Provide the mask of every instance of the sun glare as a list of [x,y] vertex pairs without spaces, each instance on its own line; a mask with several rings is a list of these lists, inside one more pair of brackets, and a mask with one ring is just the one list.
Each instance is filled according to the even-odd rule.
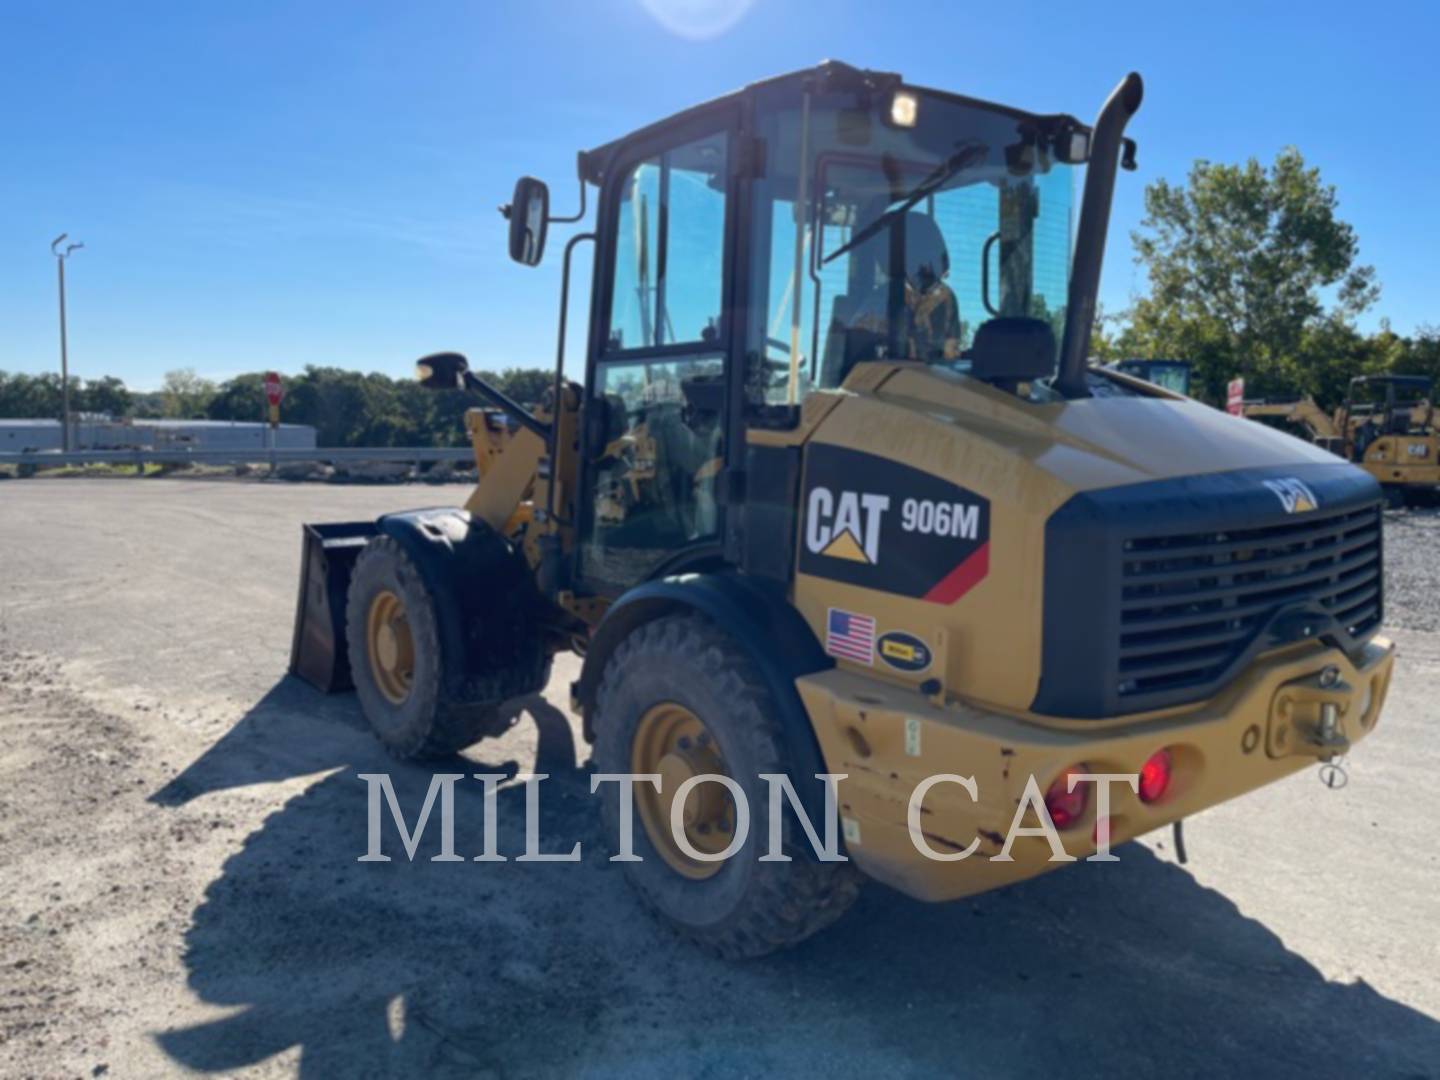
[[666,29],[677,36],[692,40],[706,40],[720,36],[735,26],[749,10],[755,0],[640,0],[643,7]]

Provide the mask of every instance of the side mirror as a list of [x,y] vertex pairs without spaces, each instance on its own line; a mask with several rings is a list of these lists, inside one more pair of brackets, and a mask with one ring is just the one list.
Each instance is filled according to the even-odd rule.
[[543,258],[549,215],[549,198],[547,185],[541,180],[526,176],[517,181],[511,205],[507,209],[509,224],[509,254],[513,260],[527,266],[537,266]]
[[437,353],[424,357],[416,363],[416,376],[421,385],[430,390],[450,390],[462,388],[464,384],[464,376],[468,369],[468,362],[462,354],[454,353]]

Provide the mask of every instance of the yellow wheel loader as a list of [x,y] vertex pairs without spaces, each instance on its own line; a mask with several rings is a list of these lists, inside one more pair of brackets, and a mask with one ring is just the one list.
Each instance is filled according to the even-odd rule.
[[[755,955],[799,940],[840,916],[866,876],[928,901],[964,897],[1039,874],[1346,752],[1375,727],[1392,673],[1392,645],[1382,638],[1381,491],[1370,476],[1330,454],[1086,361],[1116,170],[1134,167],[1135,144],[1123,132],[1143,95],[1138,75],[1124,78],[1090,127],[1065,113],[1034,113],[906,83],[901,77],[831,63],[749,86],[579,155],[580,214],[555,217],[545,184],[523,177],[508,208],[511,257],[532,266],[544,257],[549,223],[582,221],[593,193],[594,225],[566,243],[556,375],[547,405],[531,412],[476,376],[456,353],[422,359],[421,381],[483,398],[468,420],[481,479],[465,506],[387,515],[377,521],[309,526],[292,668],[328,690],[353,685],[378,738],[401,758],[449,754],[502,728],[505,700],[543,688],[554,653],[573,649],[585,659],[570,693],[599,773],[637,777],[599,801],[612,839],[632,820],[635,860],[619,864],[645,903],[694,941],[726,956]],[[595,245],[583,385],[564,377],[570,255],[581,242]],[[1102,801],[1095,777],[1127,775]]]
[[1245,401],[1242,414],[1250,419],[1275,418],[1303,428],[1314,443],[1360,466],[1381,484],[1388,506],[1405,506],[1412,496],[1440,491],[1440,436],[1435,427],[1432,380],[1428,376],[1408,375],[1357,376],[1350,381],[1345,401],[1331,416],[1308,396],[1292,402]]

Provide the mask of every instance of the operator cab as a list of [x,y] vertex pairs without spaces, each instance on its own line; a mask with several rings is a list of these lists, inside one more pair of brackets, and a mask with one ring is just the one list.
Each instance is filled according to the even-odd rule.
[[1035,117],[945,94],[895,85],[856,89],[843,80],[833,80],[788,102],[774,94],[756,118],[757,135],[768,147],[765,172],[753,183],[749,271],[752,303],[747,353],[758,367],[750,382],[750,401],[772,406],[794,405],[813,389],[834,389],[866,360],[906,360],[967,370],[977,330],[992,318],[1034,318],[1051,329],[1050,367],[1053,371],[1068,287],[1074,173],[1089,136],[1072,117]]
[[1433,428],[1432,381],[1426,376],[1398,375],[1358,376],[1350,381],[1340,429],[1345,430],[1353,427],[1357,455],[1362,457],[1367,446],[1376,439],[1385,435],[1428,435]]
[[[868,361],[909,361],[979,378],[1034,402],[1088,395],[1087,380],[1119,395],[1137,392],[1085,370],[1083,343],[1064,395],[1054,384],[1072,294],[1072,230],[1078,214],[1076,172],[1096,151],[1097,133],[1069,115],[1032,113],[904,84],[899,76],[830,64],[769,80],[680,114],[578,156],[582,188],[598,187],[597,242],[587,355],[575,584],[581,589],[614,595],[644,579],[724,559],[725,504],[744,498],[746,430],[794,427],[810,392],[838,388]],[[509,212],[512,256],[532,265],[544,247],[544,225],[550,219],[545,185],[526,177]],[[1118,156],[1133,168],[1133,144],[1121,138],[1122,118],[1108,139],[1104,216]],[[1132,76],[1119,91],[1129,112],[1139,105],[1139,79]],[[1094,299],[1083,305],[1086,333]],[[1093,280],[1077,290],[1093,297]]]

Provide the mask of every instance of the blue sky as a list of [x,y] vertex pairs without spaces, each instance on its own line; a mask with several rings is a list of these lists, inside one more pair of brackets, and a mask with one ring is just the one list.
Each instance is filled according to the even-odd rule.
[[551,363],[560,259],[530,271],[507,262],[500,205],[522,172],[548,180],[558,213],[574,206],[574,153],[744,83],[830,57],[902,74],[912,82],[1089,119],[1117,79],[1133,67],[1146,77],[1148,96],[1131,130],[1140,142],[1140,172],[1121,176],[1101,299],[1113,311],[1145,283],[1132,264],[1128,234],[1141,215],[1141,188],[1157,175],[1180,180],[1194,159],[1266,161],[1292,143],[1339,189],[1342,215],[1354,224],[1385,289],[1379,309],[1401,333],[1440,319],[1433,297],[1440,203],[1431,192],[1440,169],[1440,66],[1434,62],[1440,7],[1423,4],[918,3],[755,1],[734,20],[740,0],[590,0],[573,3],[374,3],[370,2],[110,3],[0,0],[0,370],[46,371],[58,365],[52,237],[64,230],[85,243],[68,267],[72,373],[116,375],[147,389],[178,366],[218,379],[253,369],[298,370],[310,362],[405,375],[417,355],[445,347],[466,351],[478,368]]

